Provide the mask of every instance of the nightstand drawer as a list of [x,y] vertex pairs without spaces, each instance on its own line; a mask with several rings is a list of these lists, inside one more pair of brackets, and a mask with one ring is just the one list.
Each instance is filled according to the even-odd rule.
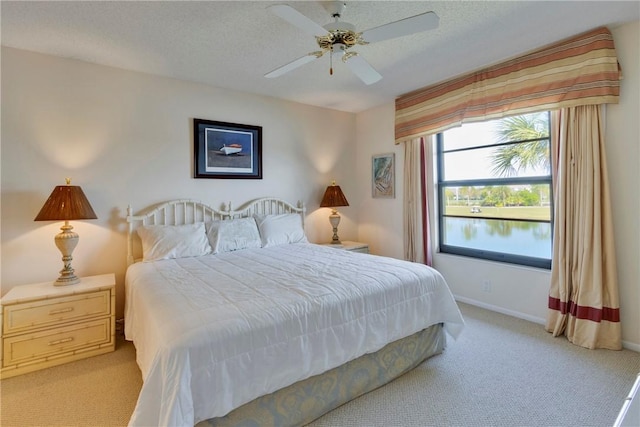
[[27,330],[51,326],[64,322],[66,323],[96,316],[108,316],[111,312],[111,295],[109,289],[95,292],[79,294],[64,297],[60,297],[26,303],[9,305],[4,307],[4,318],[3,327],[5,336],[10,334]]
[[54,358],[59,354],[67,355],[75,350],[85,350],[105,345],[112,344],[111,318],[106,318],[98,320],[71,325],[36,333],[21,335],[4,339],[4,354],[3,366],[9,366],[39,361],[43,359]]

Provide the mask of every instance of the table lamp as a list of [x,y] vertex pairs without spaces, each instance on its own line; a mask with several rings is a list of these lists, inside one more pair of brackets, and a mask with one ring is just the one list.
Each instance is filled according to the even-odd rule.
[[65,221],[65,223],[61,228],[61,232],[55,236],[55,244],[63,255],[62,260],[64,264],[64,268],[60,271],[60,276],[53,284],[57,286],[77,284],[81,280],[74,274],[74,270],[71,266],[72,257],[72,253],[78,242],[79,238],[78,234],[72,231],[73,227],[69,224],[69,220],[98,219],[85,195],[80,187],[70,185],[71,179],[66,177],[66,185],[62,186],[56,186],[53,191],[36,217],[34,221]]
[[340,220],[340,216],[337,211],[336,207],[349,206],[349,204],[340,187],[333,180],[331,185],[327,187],[319,207],[330,207],[332,210],[329,220],[333,228],[333,233],[332,244],[341,244],[337,233]]

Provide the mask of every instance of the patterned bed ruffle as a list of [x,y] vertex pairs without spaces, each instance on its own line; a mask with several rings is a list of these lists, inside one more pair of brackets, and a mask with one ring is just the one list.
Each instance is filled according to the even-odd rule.
[[196,427],[261,426],[276,426],[280,427],[305,425],[343,404],[385,384],[413,369],[428,358],[443,351],[446,339],[442,325],[434,325],[426,329],[403,339],[390,343],[377,352],[364,355],[334,369],[298,382],[275,392],[258,398],[236,409],[225,416],[199,422]]

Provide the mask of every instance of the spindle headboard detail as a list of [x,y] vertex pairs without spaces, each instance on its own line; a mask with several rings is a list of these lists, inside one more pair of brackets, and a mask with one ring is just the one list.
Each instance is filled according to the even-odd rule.
[[127,238],[127,266],[137,262],[141,257],[141,244],[135,231],[137,227],[144,225],[180,225],[229,219],[250,217],[254,215],[261,215],[291,213],[295,213],[301,216],[303,227],[306,208],[300,200],[296,206],[277,198],[266,197],[253,200],[243,205],[238,209],[234,210],[231,203],[221,205],[221,209],[217,209],[196,200],[186,199],[172,200],[150,208],[142,213],[135,215],[130,204],[127,209],[127,221],[128,225]]
[[231,204],[229,204],[229,211],[226,211],[231,218],[238,218],[249,217],[255,214],[258,215],[279,214],[288,213],[296,213],[301,215],[303,227],[306,209],[304,205],[300,200],[297,207],[283,200],[275,198],[259,198],[251,201],[241,206],[239,209],[235,210],[231,209]]

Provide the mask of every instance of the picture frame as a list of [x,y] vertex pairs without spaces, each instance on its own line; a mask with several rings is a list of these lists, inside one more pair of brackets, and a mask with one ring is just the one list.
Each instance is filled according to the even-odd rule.
[[235,179],[262,179],[262,126],[257,126],[200,119],[193,119],[194,151],[194,178]]
[[384,154],[376,155],[372,156],[372,198],[395,198],[395,153],[386,153]]

